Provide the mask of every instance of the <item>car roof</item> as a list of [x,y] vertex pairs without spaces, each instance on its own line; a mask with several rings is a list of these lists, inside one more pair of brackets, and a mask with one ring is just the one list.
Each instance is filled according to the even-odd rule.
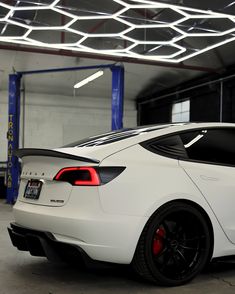
[[[81,144],[71,144],[54,150],[78,156],[83,156],[97,159],[97,160],[101,161],[105,158],[120,151],[140,143],[159,137],[176,133],[183,131],[187,131],[200,129],[207,128],[213,128],[224,127],[235,128],[235,124],[221,123],[180,123],[178,124],[161,124],[152,126],[148,126],[140,127],[113,132],[89,138],[85,140],[81,140]],[[127,132],[134,132],[135,135],[131,135]],[[122,136],[123,132],[125,134],[124,136]]]
[[95,136],[86,138],[67,145],[62,147],[90,147],[106,145],[127,139],[136,138],[138,142],[138,138],[141,141],[148,138],[143,137],[154,137],[158,135],[171,133],[172,132],[176,132],[185,130],[202,128],[225,127],[235,127],[235,124],[221,123],[171,123],[169,124],[162,124],[147,126],[140,126],[140,127],[124,129]]

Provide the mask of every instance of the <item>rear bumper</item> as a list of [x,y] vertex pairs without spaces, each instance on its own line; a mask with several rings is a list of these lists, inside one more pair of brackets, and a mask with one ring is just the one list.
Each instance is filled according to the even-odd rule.
[[45,257],[49,260],[54,261],[63,261],[74,260],[74,258],[80,259],[82,261],[86,264],[92,263],[92,259],[90,259],[83,249],[78,246],[73,245],[57,241],[51,233],[29,229],[21,226],[15,223],[11,223],[10,227],[8,229],[9,235],[13,245],[19,250],[24,251],[29,251],[32,256]]
[[[71,245],[70,250],[74,250],[74,248],[80,248],[88,255],[91,260],[123,264],[127,264],[131,263],[139,237],[147,220],[145,217],[107,214],[101,211],[99,203],[95,204],[96,196],[91,201],[89,193],[84,200],[74,204],[71,200],[67,205],[60,207],[50,207],[30,204],[19,201],[15,204],[13,211],[16,225],[27,229],[30,234],[32,230],[35,236],[35,232],[43,232],[43,241],[39,238],[42,238],[41,233],[37,235],[42,243],[46,242],[46,247],[49,243],[54,251],[55,244]],[[19,228],[18,230],[14,232],[19,233]],[[79,199],[80,194],[76,197]],[[31,251],[34,253],[33,248]]]

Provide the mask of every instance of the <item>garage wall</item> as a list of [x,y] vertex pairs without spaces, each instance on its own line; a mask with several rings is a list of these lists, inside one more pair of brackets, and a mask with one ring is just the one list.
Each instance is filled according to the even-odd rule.
[[[50,95],[30,93],[26,93],[25,122],[26,120],[25,131],[25,147],[54,148],[71,142],[89,136],[104,132],[110,131],[111,127],[111,99],[106,98],[88,97],[76,97],[57,95]],[[1,138],[6,138],[1,142],[0,157],[0,161],[5,161],[7,157],[7,144],[6,133],[7,133],[8,107],[7,100],[8,94],[5,90],[0,93],[0,134]],[[136,126],[136,113],[134,101],[129,100],[124,102],[124,127],[131,127]]]
[[0,135],[1,139],[0,150],[0,161],[6,161],[7,157],[7,137],[6,139],[7,131],[8,113],[8,106],[6,103],[5,94],[6,96],[6,94],[0,91]]
[[[146,98],[146,103],[142,104],[137,102],[138,112],[138,124],[142,125],[158,123],[167,123],[171,122],[172,108],[173,103],[190,99],[190,122],[216,122],[220,121],[220,110],[221,88],[220,82],[216,83],[212,83],[205,86],[190,90],[183,93],[179,93],[174,95],[168,96],[166,98],[157,100],[157,93],[155,97],[150,97],[150,99],[156,98],[156,100],[148,102],[148,98]],[[235,78],[233,77],[223,82],[223,93],[222,114],[223,122],[235,122]],[[183,84],[178,90],[183,90],[184,88]],[[172,93],[178,89],[173,89],[168,93]],[[194,87],[197,83],[190,85]],[[220,78],[227,78],[224,76]],[[185,88],[189,87],[187,84]],[[168,94],[166,91],[164,95]],[[161,96],[162,92],[158,95]]]

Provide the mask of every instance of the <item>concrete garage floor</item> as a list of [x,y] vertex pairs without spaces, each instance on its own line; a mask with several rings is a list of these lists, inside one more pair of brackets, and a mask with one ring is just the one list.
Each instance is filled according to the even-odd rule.
[[13,219],[11,206],[4,204],[4,200],[0,200],[0,294],[75,294],[124,293],[142,293],[147,294],[156,293],[160,294],[185,293],[203,293],[208,294],[212,293],[235,294],[235,264],[227,263],[214,264],[210,266],[208,270],[203,273],[190,283],[184,286],[175,288],[164,288],[135,280],[126,267],[114,266],[110,268],[83,269],[61,264],[54,264],[49,262],[43,258],[36,258],[31,256],[27,253],[17,251],[11,244],[8,236],[7,229],[9,222]]

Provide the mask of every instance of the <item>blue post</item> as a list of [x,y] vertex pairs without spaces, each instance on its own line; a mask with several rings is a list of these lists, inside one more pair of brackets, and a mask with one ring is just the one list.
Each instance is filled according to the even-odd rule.
[[14,203],[18,195],[18,188],[20,168],[19,162],[17,157],[13,155],[13,151],[19,148],[19,141],[20,119],[20,90],[21,74],[10,74],[9,77],[9,110],[8,127],[8,131],[7,135],[8,139],[8,153],[7,176],[7,203],[11,204]]
[[123,128],[123,110],[124,90],[124,67],[122,66],[114,66],[111,68],[112,72],[112,130],[117,130]]

